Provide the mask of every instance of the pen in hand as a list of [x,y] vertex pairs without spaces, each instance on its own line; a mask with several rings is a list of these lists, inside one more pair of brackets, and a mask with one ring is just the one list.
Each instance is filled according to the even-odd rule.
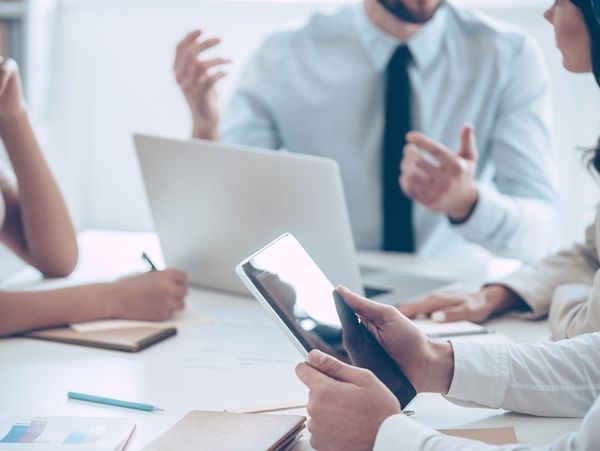
[[153,271],[156,271],[157,269],[156,265],[155,265],[146,252],[142,252],[141,258],[149,265],[151,269],[149,270]]

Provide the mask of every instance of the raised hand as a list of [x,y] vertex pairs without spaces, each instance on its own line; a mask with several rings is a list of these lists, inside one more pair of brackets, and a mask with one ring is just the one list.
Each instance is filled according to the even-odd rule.
[[475,173],[478,156],[473,127],[469,125],[462,130],[460,150],[456,154],[451,152],[441,144],[434,141],[419,132],[411,132],[407,134],[407,143],[404,149],[404,155],[401,165],[401,175],[399,181],[401,187],[407,196],[431,210],[447,214],[453,221],[466,221],[474,209],[478,199],[478,190],[475,180]]
[[220,57],[208,59],[204,57],[204,52],[216,46],[221,42],[219,38],[201,39],[202,30],[195,30],[188,34],[177,46],[173,69],[177,80],[191,111],[193,123],[193,137],[203,139],[219,140],[218,127],[219,120],[217,95],[215,88],[216,83],[227,75],[219,68],[231,61]]

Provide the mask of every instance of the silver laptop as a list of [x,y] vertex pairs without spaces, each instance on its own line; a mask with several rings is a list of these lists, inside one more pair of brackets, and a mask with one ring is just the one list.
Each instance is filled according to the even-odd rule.
[[[292,233],[334,284],[342,284],[357,292],[365,292],[356,254],[339,167],[334,160],[280,151],[273,151],[198,140],[178,140],[135,134],[134,139],[155,227],[167,265],[187,271],[191,284],[215,289],[247,294],[247,290],[236,275],[235,268],[240,261],[284,233]],[[367,294],[391,300],[432,290],[449,282],[395,273],[382,279],[393,280],[398,292],[389,294],[390,285],[369,287]],[[383,278],[370,267],[368,276],[375,280]]]

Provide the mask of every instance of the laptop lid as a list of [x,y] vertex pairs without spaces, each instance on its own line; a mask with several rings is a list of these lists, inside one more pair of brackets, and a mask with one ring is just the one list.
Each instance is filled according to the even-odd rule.
[[340,172],[337,163],[331,159],[197,140],[178,140],[135,134],[134,140],[154,223],[167,265],[187,271],[190,283],[210,288],[246,294],[246,290],[235,273],[235,266],[254,251],[284,233],[291,233],[301,241],[317,263],[335,282],[358,292],[363,292]]

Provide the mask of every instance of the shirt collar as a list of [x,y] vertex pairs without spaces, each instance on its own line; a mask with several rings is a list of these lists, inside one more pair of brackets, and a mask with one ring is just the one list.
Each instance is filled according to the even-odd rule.
[[[372,23],[365,11],[364,1],[356,5],[355,14],[355,20],[358,36],[372,62],[379,71],[384,71],[397,47],[403,42],[385,32]],[[445,40],[448,17],[448,4],[444,3],[438,10],[433,18],[423,26],[421,30],[410,39],[407,43],[417,67],[424,69],[434,62],[437,56],[442,49]]]

